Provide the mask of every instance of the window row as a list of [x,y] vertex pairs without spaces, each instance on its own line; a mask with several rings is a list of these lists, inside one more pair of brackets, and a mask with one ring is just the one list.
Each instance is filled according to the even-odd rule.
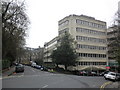
[[96,54],[84,53],[79,53],[77,54],[81,57],[87,57],[100,58],[106,58],[106,54]]
[[59,35],[69,31],[69,28],[65,28],[65,29],[59,31]]
[[82,20],[76,19],[76,23],[79,24],[86,25],[92,27],[103,29],[107,28],[105,27],[107,26],[95,23]]
[[79,64],[80,66],[85,65],[106,65],[106,62],[79,62]]
[[81,44],[77,44],[77,48],[79,49],[80,48],[85,49],[89,49],[102,50],[106,50],[106,47],[98,46],[85,45]]
[[99,35],[105,35],[107,33],[98,31],[88,29],[82,28],[78,28],[77,26],[76,31],[77,32],[81,32],[90,34]]
[[105,39],[101,39],[89,37],[80,36],[76,36],[76,40],[83,41],[87,41],[99,43],[106,43],[106,40]]
[[67,20],[59,24],[59,26],[64,26],[69,24],[69,20]]

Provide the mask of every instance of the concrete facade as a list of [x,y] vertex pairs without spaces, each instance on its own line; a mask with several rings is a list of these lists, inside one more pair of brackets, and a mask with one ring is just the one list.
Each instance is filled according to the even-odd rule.
[[79,56],[78,62],[76,67],[71,66],[67,68],[70,70],[103,70],[107,69],[105,68],[108,63],[107,48],[107,31],[106,22],[98,20],[97,20],[93,17],[91,17],[83,15],[70,15],[62,19],[58,22],[58,37],[57,37],[56,37],[50,41],[44,44],[44,62],[51,62],[52,64],[52,59],[48,57],[51,55],[52,50],[56,49],[57,41],[59,36],[63,35],[66,32],[70,33],[70,34],[74,40],[78,43],[74,46],[76,46],[76,50]]
[[50,56],[52,52],[52,51],[56,49],[58,37],[56,37],[54,38],[48,42],[44,44],[44,58],[43,62],[46,63],[52,63],[52,58],[51,60]]
[[106,66],[108,62],[107,55],[107,33],[106,22],[100,21],[101,20],[96,20],[95,18],[83,15],[70,15],[66,17],[59,21],[58,26],[59,24],[59,30],[58,28],[59,35],[67,31],[69,33],[70,33],[77,43],[76,48],[77,48],[76,50],[79,56],[78,65],[76,68],[76,69],[81,70],[88,69],[86,68],[91,68],[91,70],[95,68],[101,69],[105,69]]

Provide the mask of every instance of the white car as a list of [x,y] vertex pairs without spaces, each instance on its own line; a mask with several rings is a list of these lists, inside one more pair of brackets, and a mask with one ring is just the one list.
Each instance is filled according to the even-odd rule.
[[36,66],[36,63],[33,62],[31,66],[34,67]]
[[110,79],[116,81],[117,79],[117,73],[113,72],[108,72],[110,73],[104,74],[104,78],[106,79]]

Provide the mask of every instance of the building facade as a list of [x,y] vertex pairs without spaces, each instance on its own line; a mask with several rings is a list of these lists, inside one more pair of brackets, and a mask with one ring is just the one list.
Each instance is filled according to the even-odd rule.
[[44,44],[44,58],[43,62],[46,63],[52,63],[52,58],[51,60],[50,56],[53,50],[55,50],[57,46],[58,37],[56,37],[54,38],[48,42]]
[[106,22],[98,20],[95,19],[95,18],[83,15],[69,15],[58,22],[59,30],[58,28],[59,36],[63,34],[61,33],[67,32],[71,34],[72,38],[74,38],[77,43],[76,48],[77,48],[76,50],[79,56],[78,64],[79,65],[75,68],[79,70],[90,69],[92,70],[96,68],[97,69],[105,70],[107,68],[105,68],[108,63],[107,54],[107,33]]
[[75,46],[76,46],[76,52],[77,52],[79,57],[78,60],[77,66],[71,66],[67,68],[70,70],[104,70],[106,69],[106,65],[108,65],[107,47],[107,31],[106,22],[98,20],[97,20],[93,17],[91,17],[83,15],[70,15],[62,19],[58,22],[58,37],[56,37],[50,41],[44,44],[44,62],[52,63],[52,59],[50,57],[51,53],[56,47],[58,43],[57,40],[58,42],[59,37],[65,33],[66,32],[68,32],[77,43]]

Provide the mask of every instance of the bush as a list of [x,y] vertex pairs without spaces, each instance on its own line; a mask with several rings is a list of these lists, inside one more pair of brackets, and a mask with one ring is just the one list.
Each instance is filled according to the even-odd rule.
[[47,64],[42,65],[49,69],[54,69],[55,67],[55,65],[50,63],[49,65],[49,63]]
[[11,62],[8,60],[2,60],[2,70],[10,67]]

